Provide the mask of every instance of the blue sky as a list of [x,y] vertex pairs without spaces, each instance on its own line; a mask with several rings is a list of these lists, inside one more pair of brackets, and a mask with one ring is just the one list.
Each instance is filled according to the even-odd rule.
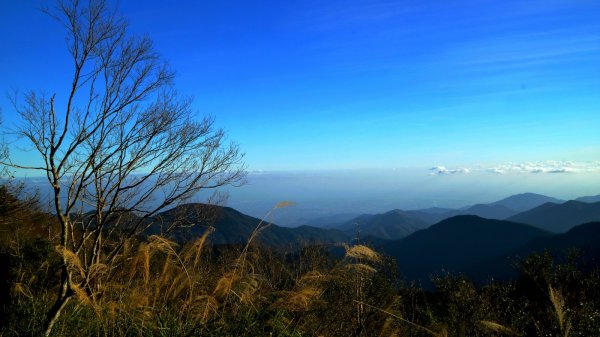
[[[549,160],[591,162],[600,159],[600,1],[545,1],[174,1],[120,2],[121,13],[130,21],[132,33],[150,35],[158,51],[169,60],[178,74],[176,85],[183,94],[195,96],[194,106],[200,114],[212,114],[244,151],[249,170],[320,170],[444,166],[448,168],[483,167],[492,169],[510,162],[544,162]],[[42,1],[4,1],[0,3],[0,89],[4,123],[9,127],[17,123],[5,92],[34,89],[57,94],[57,99],[65,99],[70,67],[62,27],[39,11]],[[31,157],[14,147],[13,156],[26,161]]]

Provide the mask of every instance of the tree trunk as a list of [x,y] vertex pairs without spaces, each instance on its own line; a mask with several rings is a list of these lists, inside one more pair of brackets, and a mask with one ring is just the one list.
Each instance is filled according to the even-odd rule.
[[63,266],[60,291],[54,304],[48,312],[44,328],[44,336],[50,336],[51,332],[63,309],[70,299],[72,295],[71,291],[68,284],[68,271],[65,266]]

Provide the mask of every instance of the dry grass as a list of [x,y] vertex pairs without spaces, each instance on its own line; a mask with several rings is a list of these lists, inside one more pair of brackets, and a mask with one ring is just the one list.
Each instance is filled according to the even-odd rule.
[[322,290],[318,288],[308,286],[295,291],[285,292],[281,298],[279,302],[279,306],[293,312],[305,311],[308,310],[312,303],[321,296]]
[[65,263],[71,274],[78,274],[81,278],[85,279],[85,271],[81,262],[81,261],[77,255],[69,249],[59,245],[55,247],[56,250],[63,259]]
[[229,272],[224,275],[218,280],[216,285],[213,291],[213,294],[218,297],[225,297],[232,291],[234,283],[238,281],[240,277],[233,272]]
[[436,331],[431,328],[428,328],[418,324],[406,319],[399,315],[391,312],[387,310],[359,301],[355,301],[357,303],[376,310],[381,312],[400,321],[408,324],[413,327],[426,333],[433,337],[448,337],[448,333],[446,328],[440,328],[439,331]]
[[162,236],[155,235],[151,235],[148,239],[148,245],[150,250],[154,251],[158,251],[167,254],[176,254],[175,248],[179,245],[169,240]]
[[570,333],[571,328],[571,324],[567,311],[564,298],[561,293],[549,285],[549,298],[552,304],[556,318],[558,322],[561,332],[562,337],[568,337]]
[[362,263],[356,263],[352,264],[345,265],[348,270],[356,272],[362,274],[369,274],[377,272],[377,270],[373,267],[369,265]]
[[[283,336],[313,335],[342,336],[358,335],[447,337],[463,335],[518,336],[528,328],[521,325],[523,318],[513,319],[505,312],[489,312],[497,303],[478,295],[480,290],[467,288],[451,299],[431,294],[409,298],[414,292],[396,288],[388,278],[389,265],[382,255],[364,245],[345,246],[345,256],[341,259],[327,259],[325,249],[322,256],[308,253],[281,255],[262,250],[251,244],[268,224],[262,220],[245,245],[221,250],[205,247],[215,228],[209,228],[193,241],[181,246],[163,237],[153,236],[142,242],[133,240],[124,245],[115,262],[93,264],[83,271],[84,253],[77,255],[66,248],[58,251],[73,276],[74,304],[67,309],[74,322],[62,323],[63,327],[86,326],[85,335],[199,335],[212,333],[212,329],[224,335],[233,335],[247,328],[263,325],[252,332],[255,336],[265,332]],[[548,300],[541,305],[542,313],[530,314],[549,326],[538,328],[546,335],[586,335],[570,325],[580,322],[574,307],[571,312],[559,287],[548,286]],[[35,275],[25,273],[13,282],[10,290],[13,297],[22,302],[33,302],[40,293],[35,286]],[[444,301],[450,301],[451,314],[444,316]],[[289,201],[276,204],[275,209],[290,206]],[[505,325],[496,323],[495,319],[509,322]],[[478,311],[470,312],[472,306],[479,306]],[[81,323],[80,319],[89,319],[91,323]],[[39,269],[49,269],[46,262]],[[462,306],[453,307],[455,301]],[[482,304],[474,301],[490,301]]]
[[299,284],[301,284],[309,282],[320,281],[326,278],[328,276],[317,270],[313,270],[306,273],[307,274],[302,275],[298,281]]
[[192,245],[190,245],[188,249],[183,253],[183,260],[186,264],[192,261],[191,266],[192,269],[196,269],[199,266],[203,250],[205,246],[207,238],[215,231],[215,227],[208,227],[200,238],[194,241]]
[[350,247],[346,247],[346,256],[360,260],[363,260],[378,263],[382,260],[380,255],[369,247],[362,245],[355,245]]
[[[167,307],[179,308],[178,313],[182,326],[195,325],[197,320],[205,322],[215,313],[219,304],[214,296],[196,290],[196,281],[205,278],[198,269],[207,238],[212,231],[208,230],[199,239],[181,249],[177,244],[161,236],[150,236],[147,241],[135,245],[128,242],[117,260],[118,268],[111,268],[105,264],[98,263],[91,266],[87,275],[82,274],[81,260],[72,251],[62,249],[59,253],[68,262],[68,267],[85,281],[79,281],[71,286],[78,303],[85,306],[90,306],[103,322],[104,326],[112,326],[116,316],[128,317],[143,326],[151,327],[159,323],[157,319]],[[99,287],[98,282],[103,278],[110,281]]]
[[209,318],[216,314],[219,306],[217,299],[213,296],[204,294],[196,297],[191,305],[191,313],[194,318],[199,320],[203,323],[207,322]]
[[95,309],[97,308],[91,296],[88,295],[86,291],[77,285],[75,284],[71,284],[71,289],[75,294],[75,295],[79,302],[83,304],[88,305]]
[[323,292],[323,283],[331,279],[331,276],[316,270],[312,270],[301,276],[296,282],[294,289],[290,291],[283,291],[277,302],[277,306],[286,310],[293,312],[300,312],[309,310],[312,304],[322,296]]
[[10,291],[11,291],[11,296],[14,298],[19,298],[22,296],[27,297],[25,298],[32,299],[33,295],[27,285],[21,282],[15,282],[13,283],[12,283]]
[[487,320],[481,320],[477,322],[483,327],[490,331],[491,331],[502,334],[514,336],[521,336],[510,328],[495,322]]

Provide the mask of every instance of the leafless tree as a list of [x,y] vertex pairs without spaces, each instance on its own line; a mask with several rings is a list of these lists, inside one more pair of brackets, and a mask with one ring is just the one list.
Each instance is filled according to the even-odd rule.
[[[89,0],[84,4],[77,0],[65,0],[46,12],[63,24],[68,33],[67,44],[72,61],[72,85],[62,94],[46,96],[31,92],[23,96],[23,103],[15,102],[14,107],[22,119],[17,132],[30,142],[43,163],[34,167],[8,163],[17,168],[43,171],[52,189],[53,210],[60,225],[59,249],[63,254],[60,286],[56,301],[48,313],[45,334],[49,335],[63,308],[76,292],[90,286],[89,277],[94,266],[111,264],[119,253],[126,239],[143,233],[159,212],[184,201],[201,191],[240,183],[244,180],[243,156],[236,145],[228,142],[223,131],[214,127],[213,118],[196,118],[191,109],[191,100],[179,97],[172,85],[174,74],[154,50],[150,39],[128,35],[126,22],[103,0]],[[80,260],[83,273],[75,273],[69,267],[69,253]]]
[[[9,150],[8,146],[5,141],[4,136],[4,132],[2,132],[0,144],[0,162],[6,162],[9,158]],[[5,179],[3,178],[9,177],[9,172],[8,167],[4,165],[0,165],[0,179]],[[0,130],[2,130],[3,123],[2,114],[2,110],[0,107]]]

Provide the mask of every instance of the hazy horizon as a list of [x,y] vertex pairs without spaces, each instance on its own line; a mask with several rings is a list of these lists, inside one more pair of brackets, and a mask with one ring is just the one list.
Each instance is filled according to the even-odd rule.
[[[343,214],[381,213],[394,209],[412,210],[432,207],[457,208],[475,204],[493,202],[515,194],[535,193],[566,200],[600,194],[600,162],[591,162],[586,165],[574,163],[569,167],[546,165],[531,163],[529,167],[525,164],[503,165],[505,172],[499,173],[499,167],[445,168],[420,168],[289,171],[249,171],[246,185],[224,189],[230,195],[224,204],[251,216],[262,218],[280,201],[291,201],[295,205],[274,211],[268,219],[279,225],[288,226],[303,225],[317,218]],[[20,177],[31,186],[39,187],[43,192],[47,184],[44,177]],[[200,194],[189,202],[201,202],[206,200],[206,195]]]
[[242,187],[231,189],[228,205],[241,211],[257,217],[263,217],[278,201],[293,201],[295,206],[275,211],[273,218],[273,222],[284,225],[301,225],[303,217],[307,219],[345,213],[359,214],[366,213],[380,213],[395,209],[411,210],[432,207],[457,208],[479,203],[493,202],[515,194],[531,192],[566,200],[573,199],[584,196],[600,194],[600,175],[597,170],[573,173],[542,173],[524,172],[496,173],[487,169],[469,169],[468,173],[463,172],[447,173],[432,172],[431,168],[411,169],[403,169],[306,171],[302,172],[274,172],[250,173],[248,177],[249,183]]

